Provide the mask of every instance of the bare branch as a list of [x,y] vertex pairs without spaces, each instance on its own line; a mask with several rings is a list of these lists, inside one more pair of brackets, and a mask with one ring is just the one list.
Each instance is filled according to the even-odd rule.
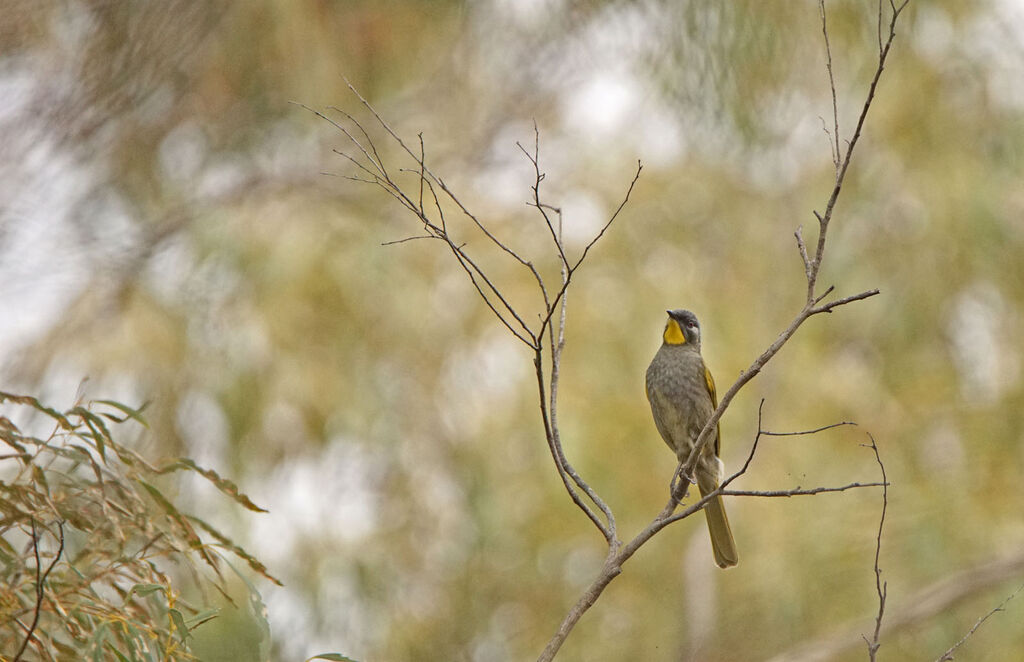
[[811,271],[811,263],[802,234],[802,225],[800,225],[794,233],[797,243],[798,249],[804,265],[805,273],[806,278],[810,279]]
[[834,285],[830,285],[823,293],[815,297],[812,303],[815,305],[819,303],[829,295],[835,289]]
[[51,562],[43,572],[39,549],[39,537],[35,519],[31,517],[32,541],[36,570],[36,599],[33,611],[33,619],[26,632],[26,636],[11,662],[19,662],[28,644],[32,640],[40,618],[45,591],[45,583],[51,572],[59,561],[63,553],[65,541],[62,521],[57,522],[59,534],[59,546]]
[[718,494],[726,496],[773,497],[771,498],[802,496],[811,496],[824,493],[830,493],[841,492],[857,488],[880,487],[886,488],[888,483],[880,482],[862,483],[857,482],[835,487],[818,487],[805,489],[797,487],[791,490],[765,491],[723,490]]
[[876,443],[872,435],[868,433],[871,448],[881,471],[883,491],[882,495],[883,501],[876,540],[876,547],[874,559],[874,571],[876,582],[876,592],[878,596],[878,609],[876,617],[873,637],[870,641],[865,637],[871,662],[875,662],[880,645],[880,636],[887,595],[887,582],[881,582],[881,576],[882,572],[879,564],[883,530],[888,503],[887,496],[888,483],[885,468],[880,456]]
[[381,243],[381,246],[387,246],[399,244],[415,240],[422,239],[439,239],[439,237],[432,235],[418,235],[416,236],[412,236],[402,239],[389,241]]
[[761,433],[766,436],[799,436],[815,434],[827,430],[843,426],[856,426],[856,423],[849,421],[843,421],[835,423],[809,430],[790,432],[777,432],[762,430]]
[[520,143],[516,142],[517,147],[523,152],[534,167],[535,175],[535,180],[532,186],[533,196],[533,202],[528,204],[537,208],[544,220],[563,265],[567,268],[569,263],[564,250],[560,235],[556,230],[547,213],[547,209],[556,209],[549,205],[543,204],[540,199],[540,186],[546,175],[539,170],[539,129],[535,120],[534,122],[535,144],[532,156]]
[[961,646],[976,632],[985,621],[995,613],[1003,611],[1006,605],[1019,593],[1024,589],[1023,583],[997,606],[980,618],[966,634],[960,640],[941,655],[935,662],[948,662],[954,660],[953,653]]
[[[740,376],[719,400],[718,407],[706,423],[681,469],[682,474],[686,480],[690,480],[697,462],[704,447],[713,437],[719,421],[738,391],[761,371],[765,365],[795,333],[800,326],[812,315],[828,312],[839,306],[876,295],[879,290],[871,290],[837,300],[817,307],[816,283],[822,264],[829,224],[855,149],[860,137],[895,36],[895,27],[899,16],[909,0],[905,0],[898,8],[894,5],[889,27],[889,34],[882,50],[852,137],[848,142],[845,156],[838,171],[835,184],[829,196],[824,214],[814,212],[819,221],[819,232],[814,257],[807,255],[800,232],[797,232],[798,247],[807,270],[806,304],[782,333]],[[834,84],[830,73],[830,86],[834,94]],[[827,33],[823,14],[823,32]]]
[[642,164],[638,160],[636,172],[621,203],[601,230],[588,244],[575,264],[568,268],[561,287],[557,293],[547,314],[542,321],[541,334],[549,323],[556,307],[569,286],[573,276],[582,264],[590,249],[603,235],[627,203],[642,170]]
[[[667,526],[700,511],[709,501],[717,496],[732,493],[726,488],[749,468],[758,447],[759,440],[765,433],[762,427],[762,413],[764,402],[762,398],[758,411],[758,431],[753,441],[746,461],[741,468],[722,482],[720,486],[680,512],[674,512],[679,504],[674,497],[651,522],[629,542],[621,545],[612,544],[601,571],[565,616],[557,631],[539,657],[537,662],[547,662],[551,660],[582,615],[594,604],[611,581],[621,573],[623,565],[651,538]],[[880,484],[852,484],[837,488],[815,488],[811,490],[791,490],[789,496],[798,496],[831,491],[842,491],[859,487],[880,486]],[[736,491],[736,496],[786,496],[786,494],[769,492],[759,493]],[[841,425],[837,424],[806,433],[810,434]]]
[[827,27],[825,4],[824,0],[819,0],[819,5],[826,56],[826,65],[830,86],[833,110],[833,130],[830,142],[830,146],[832,153],[832,158],[836,171],[836,175],[838,179],[840,164],[840,147],[839,145],[840,137],[837,102],[837,97],[833,72],[830,45]]
[[[879,53],[878,64],[870,84],[866,98],[857,121],[853,135],[848,142],[845,156],[837,172],[836,181],[823,215],[819,216],[820,226],[817,246],[812,263],[812,274],[808,281],[808,301],[813,299],[815,281],[820,270],[828,227],[856,146],[859,140],[889,53],[895,36],[895,27],[900,14],[910,0],[905,0],[899,7],[892,5],[893,9],[889,25],[888,37]],[[822,11],[823,21],[823,32],[828,32],[825,28],[824,11]],[[834,84],[831,85],[834,104],[835,100]],[[830,82],[832,78],[830,69]]]
[[869,298],[880,294],[880,290],[876,289],[870,290],[838,299],[821,306],[812,309],[810,314],[831,313],[836,307],[853,302]]
[[536,348],[535,363],[542,419],[545,429],[546,440],[558,473],[571,499],[586,515],[600,531],[607,541],[611,542],[613,538],[611,530],[582,498],[574,485],[583,482],[575,474],[564,455],[556,428],[552,427],[551,414],[548,408],[548,394],[546,393],[542,359],[542,348]]
[[474,224],[492,243],[508,255],[525,266],[533,268],[528,262],[495,236],[461,201],[442,180],[431,171],[417,153],[412,151],[396,132],[346,78],[345,82],[350,91],[358,98],[363,106],[370,112],[380,125],[421,168],[423,173],[436,183],[439,187],[448,197]]
[[582,254],[570,271],[573,272],[578,269],[585,259],[590,249],[600,240],[611,225],[628,202],[629,198],[640,175],[643,167],[641,162],[638,160],[635,174],[622,201],[609,219],[594,238],[586,245]]
[[[951,575],[945,574],[937,581],[906,597],[901,604],[888,610],[880,632],[882,638],[932,620],[938,615],[947,613],[957,605],[979,594],[1004,584],[1009,579],[1019,577],[1024,570],[1024,551],[1020,551],[1013,556],[994,559]],[[834,659],[853,647],[863,644],[863,619],[857,619],[819,637],[802,643],[797,647],[773,656],[769,662],[823,662]]]
[[[549,340],[551,361],[548,400],[545,406],[542,355],[539,345],[535,353],[535,362],[541,399],[540,405],[549,449],[560,476],[571,498],[584,512],[598,528],[611,549],[617,545],[615,518],[610,508],[572,466],[564,454],[557,419],[557,398],[559,386],[561,353],[564,347],[568,296],[567,290],[571,273],[562,238],[561,211],[542,201],[540,195],[540,183],[545,179],[539,168],[539,132],[535,123],[535,147],[532,155],[518,143],[517,144],[534,166],[535,174],[533,206],[541,213],[560,257],[560,275],[562,283],[559,295],[554,302],[550,302],[543,281],[537,276],[547,310],[538,335],[542,343],[546,331]],[[581,497],[569,480],[600,509],[604,516],[603,523]],[[557,212],[559,221],[557,231],[546,211],[553,210]],[[555,310],[559,312],[556,324],[550,323]]]

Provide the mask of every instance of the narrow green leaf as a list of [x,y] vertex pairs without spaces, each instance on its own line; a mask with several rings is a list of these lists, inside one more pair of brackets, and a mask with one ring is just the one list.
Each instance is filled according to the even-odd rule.
[[66,430],[73,430],[74,428],[64,415],[51,408],[47,407],[34,397],[30,396],[21,396],[4,392],[0,392],[0,402],[8,400],[17,404],[27,405],[32,407],[56,420],[61,427]]
[[84,418],[85,423],[89,429],[96,444],[96,448],[102,460],[106,463],[105,447],[106,445],[104,436],[100,433],[95,425],[87,418]]
[[192,636],[181,612],[177,609],[173,608],[169,610],[169,614],[183,644]]
[[[277,578],[270,574],[266,566],[259,561],[244,549],[236,544],[229,538],[200,518],[189,515],[189,519],[196,523],[222,545],[247,562],[250,567],[256,572],[279,586],[283,586],[283,583]],[[235,572],[255,592],[255,588],[241,573]]]
[[104,421],[92,411],[80,406],[76,406],[67,412],[67,416],[74,415],[79,416],[89,429],[97,445],[97,449],[105,462],[105,443],[113,443],[112,436]]
[[41,484],[46,493],[49,494],[49,487],[44,470],[38,464],[32,464],[32,472],[34,480],[40,484]]
[[201,475],[211,482],[219,490],[247,509],[257,512],[269,512],[254,504],[245,494],[241,493],[235,483],[222,477],[215,471],[211,469],[205,469],[199,466],[192,460],[188,458],[180,458],[157,470],[160,475],[184,469],[190,470]]
[[359,662],[352,658],[336,653],[326,653],[324,654],[320,654],[307,659],[306,662],[310,662],[313,660],[327,660],[331,662]]
[[[104,404],[117,409],[146,427],[149,427],[147,422],[141,413],[150,403],[145,401],[137,410],[121,403],[111,400],[94,400],[95,403]],[[102,414],[113,420],[120,422],[126,419],[119,419],[109,414]]]
[[130,589],[125,599],[126,603],[131,598],[133,594],[136,594],[143,597],[151,594],[157,591],[162,591],[167,592],[164,586],[157,584],[135,584]]
[[197,552],[210,567],[220,575],[220,570],[217,560],[204,545],[202,541],[188,520],[155,486],[141,479],[135,479],[139,484],[143,486],[179,527],[190,547]]
[[119,662],[132,662],[126,657],[118,650],[111,644],[108,642],[106,645],[109,650],[115,654]]
[[205,623],[219,616],[221,610],[218,608],[213,608],[211,609],[200,612],[186,620],[189,630],[194,630]]

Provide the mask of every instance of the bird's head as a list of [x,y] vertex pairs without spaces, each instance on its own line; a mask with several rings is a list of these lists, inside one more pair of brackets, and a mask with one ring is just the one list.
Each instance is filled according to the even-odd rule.
[[663,335],[664,343],[671,345],[679,345],[690,344],[699,349],[701,338],[700,326],[696,316],[689,310],[677,309],[667,311],[668,319]]

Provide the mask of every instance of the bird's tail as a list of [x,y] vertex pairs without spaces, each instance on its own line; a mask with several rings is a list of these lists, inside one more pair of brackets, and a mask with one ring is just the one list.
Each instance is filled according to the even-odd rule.
[[[713,552],[716,564],[722,568],[734,567],[738,562],[738,556],[735,542],[721,496],[716,496],[705,504],[704,510],[709,530]],[[698,479],[698,484],[702,497],[718,487],[714,485],[704,486]]]

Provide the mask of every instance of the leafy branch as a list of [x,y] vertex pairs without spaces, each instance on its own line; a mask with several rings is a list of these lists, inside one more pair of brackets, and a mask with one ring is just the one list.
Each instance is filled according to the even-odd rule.
[[[77,404],[63,412],[34,397],[0,392],[0,443],[12,452],[0,455],[6,478],[0,484],[0,579],[10,598],[0,602],[0,642],[21,643],[7,659],[20,660],[34,650],[33,659],[79,659],[84,657],[130,659],[155,656],[167,660],[194,660],[188,649],[191,631],[217,614],[183,599],[177,583],[180,572],[192,576],[200,588],[211,587],[228,596],[228,583],[221,573],[224,559],[233,556],[245,561],[254,572],[276,581],[255,557],[201,520],[181,510],[159,484],[161,474],[184,470],[200,474],[229,499],[250,510],[261,510],[230,481],[184,457],[156,467],[119,440],[119,426],[130,423],[147,424],[140,409],[105,400]],[[14,406],[29,414],[29,424],[19,427],[6,415]],[[43,564],[46,533],[57,542],[51,562]],[[21,552],[15,548],[23,539],[28,543]],[[51,430],[38,437],[32,431]],[[74,545],[64,546],[65,534]]]

